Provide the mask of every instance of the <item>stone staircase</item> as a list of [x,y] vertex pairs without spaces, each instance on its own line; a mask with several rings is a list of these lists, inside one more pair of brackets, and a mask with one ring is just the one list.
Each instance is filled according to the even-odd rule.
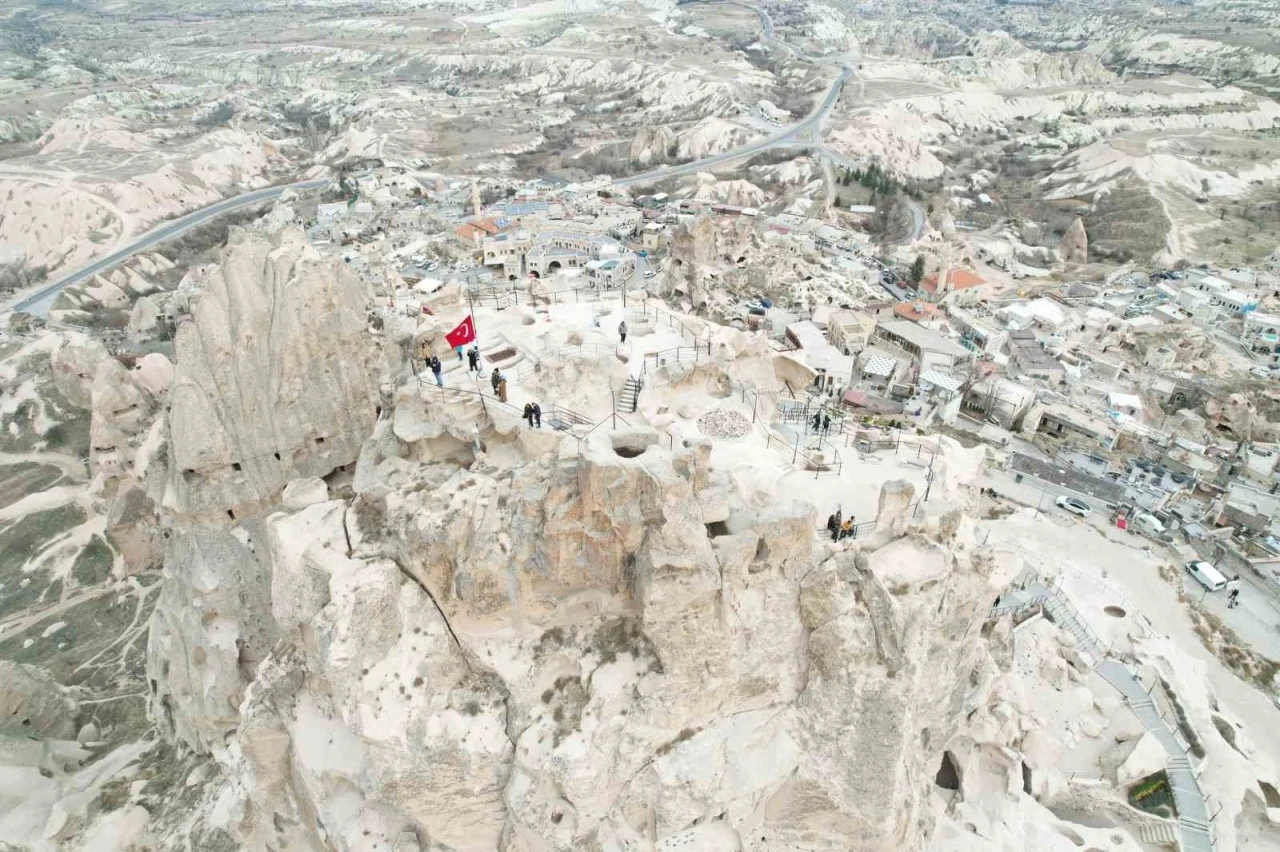
[[1158,845],[1176,846],[1178,841],[1178,831],[1173,823],[1148,823],[1141,826],[1140,836],[1143,843]]
[[621,392],[617,395],[615,403],[615,412],[622,414],[629,414],[635,412],[638,406],[638,399],[643,385],[640,376],[628,376]]
[[[1176,826],[1172,823],[1143,826],[1143,839],[1153,843],[1176,843],[1183,852],[1214,852],[1214,844],[1207,804],[1190,759],[1174,724],[1168,724],[1134,672],[1129,666],[1113,655],[1058,587],[1043,582],[1033,570],[1025,569],[991,610],[989,617],[994,618],[1040,606],[1044,615],[1059,628],[1073,636],[1082,659],[1118,691],[1145,729],[1157,739],[1168,754],[1166,770],[1178,815]],[[1148,840],[1147,831],[1152,832],[1153,839]]]

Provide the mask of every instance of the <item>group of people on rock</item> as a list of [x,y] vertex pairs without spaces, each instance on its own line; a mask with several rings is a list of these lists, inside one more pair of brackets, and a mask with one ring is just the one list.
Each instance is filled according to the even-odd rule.
[[495,367],[490,375],[490,382],[494,393],[504,404],[507,400],[507,378],[501,373],[499,368]]
[[[481,373],[479,345],[474,344],[468,349],[464,350],[463,346],[459,345],[454,349],[460,362],[465,357],[469,363],[469,373],[475,372],[477,376]],[[443,387],[442,373],[443,365],[439,358],[432,353],[427,359],[426,364],[431,371],[437,385]],[[498,391],[495,383],[495,395]],[[494,374],[498,373],[495,368]]]
[[828,517],[827,530],[831,533],[833,543],[845,538],[856,537],[856,518],[851,514],[848,519],[843,519],[841,509],[838,505],[836,512]]

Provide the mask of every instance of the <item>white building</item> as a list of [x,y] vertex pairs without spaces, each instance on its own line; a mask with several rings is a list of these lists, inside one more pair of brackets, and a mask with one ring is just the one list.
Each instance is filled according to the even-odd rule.
[[1108,410],[1131,417],[1139,417],[1144,408],[1138,395],[1125,393],[1111,392],[1108,396]]
[[321,223],[327,223],[346,217],[347,213],[347,206],[346,202],[320,203],[317,208],[317,221]]
[[1274,364],[1280,363],[1280,316],[1254,311],[1244,314],[1241,341],[1255,356],[1265,358]]
[[805,320],[787,326],[785,333],[788,340],[802,350],[803,362],[817,375],[816,384],[820,391],[830,392],[847,384],[853,375],[854,358],[843,353],[829,342],[821,329],[811,321]]

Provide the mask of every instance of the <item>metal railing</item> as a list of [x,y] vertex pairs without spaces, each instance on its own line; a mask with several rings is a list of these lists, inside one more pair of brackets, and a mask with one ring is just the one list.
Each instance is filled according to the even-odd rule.
[[815,477],[825,473],[841,474],[843,464],[838,452],[832,447],[830,459],[813,454],[807,449],[802,449],[799,434],[792,443],[771,430],[766,430],[766,447],[785,457],[790,456],[791,463],[796,466],[802,466],[805,471],[815,471]]
[[421,388],[425,388],[429,393],[438,395],[442,401],[449,397],[476,400],[480,403],[481,408],[487,415],[489,406],[494,406],[500,409],[510,410],[523,418],[523,411],[512,404],[504,402],[495,396],[487,396],[480,391],[450,386],[440,386],[435,384],[434,380],[423,376],[417,376]]
[[690,363],[697,364],[700,357],[705,354],[709,359],[711,352],[711,346],[709,340],[707,343],[688,346],[677,346],[643,354],[641,358],[642,370],[647,372],[650,368],[655,370],[670,363]]
[[591,420],[579,413],[558,404],[552,404],[545,414],[545,418],[550,423],[565,424],[560,428],[567,429],[573,426],[588,426],[594,424]]
[[468,297],[472,306],[491,306],[498,310],[502,310],[522,304],[532,306],[551,304],[595,302],[613,300],[625,301],[623,289],[605,290],[594,288],[564,288],[556,290],[532,292],[514,288],[489,288],[482,290],[468,291]]
[[667,327],[674,330],[678,328],[683,336],[687,337],[695,346],[702,345],[710,346],[710,329],[705,329],[703,334],[699,334],[687,325],[680,317],[668,310],[655,304],[651,304],[649,298],[644,298],[636,305],[631,306],[628,311],[632,318],[639,317],[643,319],[653,318],[656,323],[665,323]]
[[[582,414],[556,404],[543,411],[543,421],[554,430],[564,432],[576,438],[580,445],[590,434],[607,425],[609,430],[617,430],[619,422],[629,428],[631,424],[625,417],[615,411],[596,422]],[[418,376],[419,383],[427,395],[436,394],[443,400],[474,400],[479,402],[482,411],[491,419],[490,407],[512,412],[524,420],[523,410],[511,404],[478,391],[446,386],[436,386],[433,380]],[[674,435],[667,431],[669,449],[674,447]],[[583,432],[574,431],[583,427],[589,427]]]

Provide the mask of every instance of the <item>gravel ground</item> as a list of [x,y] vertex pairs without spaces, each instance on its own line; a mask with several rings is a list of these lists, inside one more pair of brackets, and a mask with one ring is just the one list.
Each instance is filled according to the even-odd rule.
[[723,409],[716,409],[703,414],[697,421],[698,428],[707,436],[715,438],[738,438],[747,435],[752,429],[751,422],[741,414],[735,411]]

